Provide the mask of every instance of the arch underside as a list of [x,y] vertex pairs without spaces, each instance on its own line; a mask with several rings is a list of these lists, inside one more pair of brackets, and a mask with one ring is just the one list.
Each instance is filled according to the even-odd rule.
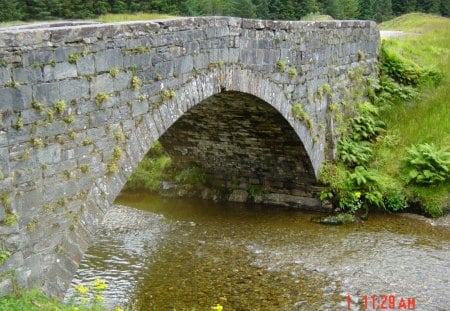
[[222,189],[237,190],[260,189],[261,192],[306,197],[314,197],[314,193],[310,191],[310,186],[316,183],[315,174],[307,153],[300,139],[291,126],[281,114],[266,102],[252,95],[233,91],[228,91],[217,94],[206,99],[185,113],[160,137],[160,141],[171,157],[175,165],[180,168],[193,167],[199,167],[206,172],[209,186]]

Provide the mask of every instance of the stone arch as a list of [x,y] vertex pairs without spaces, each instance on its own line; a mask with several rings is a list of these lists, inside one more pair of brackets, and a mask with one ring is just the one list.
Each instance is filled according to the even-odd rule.
[[96,205],[105,208],[111,204],[119,193],[134,169],[140,162],[156,140],[160,138],[184,113],[210,97],[225,91],[234,91],[249,94],[262,100],[274,108],[289,124],[297,134],[307,154],[316,178],[318,177],[323,156],[323,150],[313,143],[313,139],[307,126],[292,116],[291,107],[291,102],[286,96],[283,90],[274,83],[266,79],[260,74],[251,70],[234,67],[219,68],[194,77],[179,87],[161,84],[162,89],[173,89],[177,95],[173,98],[166,101],[146,114],[132,133],[125,147],[124,157],[120,164],[121,168],[120,172],[111,176],[104,176],[98,179],[90,193],[88,201],[93,202],[90,207]]

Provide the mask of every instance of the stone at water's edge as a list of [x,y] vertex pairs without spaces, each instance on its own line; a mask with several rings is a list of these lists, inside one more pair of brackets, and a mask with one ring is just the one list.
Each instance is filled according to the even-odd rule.
[[[1,295],[11,290],[11,277],[23,288],[40,287],[47,293],[61,296],[67,287],[99,223],[133,170],[156,140],[179,118],[202,101],[223,91],[246,93],[265,102],[283,117],[298,137],[302,151],[300,161],[306,163],[313,181],[318,175],[323,161],[334,154],[336,124],[328,109],[329,105],[351,97],[350,91],[356,82],[350,76],[359,69],[366,75],[375,75],[380,36],[375,23],[363,21],[292,22],[278,21],[260,21],[223,17],[205,17],[160,21],[39,28],[0,28],[0,176],[0,239],[4,248],[13,254],[0,268]],[[311,119],[312,126],[293,117],[291,110],[295,103],[301,103]],[[57,111],[54,104],[63,100],[65,109]],[[328,95],[318,91],[327,84],[331,90]],[[10,225],[5,224],[5,219],[12,220]]]

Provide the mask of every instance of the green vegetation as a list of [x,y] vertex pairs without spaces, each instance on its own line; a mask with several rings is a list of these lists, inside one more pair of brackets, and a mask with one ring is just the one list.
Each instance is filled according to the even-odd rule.
[[61,115],[64,114],[65,111],[67,107],[65,101],[63,100],[59,100],[59,101],[55,103],[54,107],[56,112]]
[[134,76],[133,76],[131,80],[131,87],[133,90],[137,90],[140,89],[142,82],[139,78],[140,77]]
[[276,65],[277,69],[281,72],[284,72],[286,69],[286,62],[281,60],[280,60],[278,61],[277,61]]
[[0,266],[4,264],[9,258],[11,255],[12,254],[8,251],[3,249],[3,247],[0,247]]
[[9,21],[26,20],[41,20],[95,18],[101,22],[114,22],[136,20],[145,20],[175,18],[174,16],[202,16],[220,15],[250,18],[286,20],[328,20],[333,18],[340,19],[370,19],[378,21],[388,20],[394,16],[417,11],[448,16],[450,15],[450,5],[447,0],[408,1],[400,0],[280,0],[275,2],[251,0],[239,1],[213,0],[182,0],[176,1],[162,0],[158,1],[138,0],[127,1],[123,0],[95,0],[85,1],[49,0],[45,1],[39,0],[0,0],[0,22],[0,26],[10,26],[18,23]]
[[175,90],[167,89],[166,89],[162,91],[160,97],[161,97],[161,101],[164,101],[175,98],[176,97],[176,93]]
[[168,170],[171,166],[172,162],[169,156],[166,155],[161,144],[157,141],[149,152],[140,163],[136,169],[135,169],[125,185],[124,190],[140,190],[157,191],[161,189],[163,180],[168,179],[169,174]]
[[32,138],[31,141],[32,145],[37,148],[40,148],[44,147],[44,144],[41,138]]
[[131,14],[108,14],[100,15],[96,20],[101,22],[108,23],[113,22],[132,21],[155,20],[166,19],[170,19],[177,18],[177,16],[173,15],[153,13],[133,13]]
[[172,165],[172,160],[165,152],[162,146],[159,142],[156,142],[132,174],[124,187],[124,190],[145,190],[155,192],[162,189],[163,180],[174,183],[186,190],[194,190],[198,188],[201,189],[205,185],[207,180],[205,172],[201,168],[195,167],[177,168]]
[[104,103],[109,99],[109,95],[103,92],[100,92],[96,95],[95,100],[96,105],[100,106],[100,105]]
[[16,293],[0,298],[0,310],[17,311],[27,310],[28,311],[54,310],[65,311],[101,311],[105,310],[124,311],[121,307],[117,306],[111,309],[104,306],[104,299],[103,292],[107,290],[108,286],[106,282],[96,278],[91,285],[85,286],[80,284],[75,286],[75,293],[68,303],[63,303],[56,299],[48,297],[41,292],[41,290],[35,289],[27,291],[20,290]]
[[109,72],[111,77],[114,78],[116,78],[117,77],[119,73],[119,69],[116,67],[112,68],[111,68]]
[[299,120],[304,122],[307,128],[312,129],[313,125],[313,124],[312,120],[308,113],[304,108],[302,104],[298,103],[292,106],[292,112],[293,116]]
[[422,34],[407,36],[400,39],[383,41],[381,52],[382,57],[380,81],[366,81],[371,85],[375,85],[375,89],[369,89],[368,95],[372,102],[358,105],[354,115],[350,120],[349,131],[339,141],[337,162],[325,165],[321,178],[324,183],[330,186],[330,191],[322,192],[322,199],[331,201],[334,207],[354,214],[359,209],[367,209],[373,207],[394,211],[400,211],[409,207],[434,217],[443,215],[450,207],[450,123],[449,94],[450,76],[450,19],[422,14],[409,14],[380,25],[385,29],[390,26],[392,29],[414,31]]

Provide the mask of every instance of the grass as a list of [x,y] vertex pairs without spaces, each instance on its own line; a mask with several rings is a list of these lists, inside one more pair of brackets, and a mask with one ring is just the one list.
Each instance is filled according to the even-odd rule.
[[11,295],[0,298],[0,310],[9,311],[21,311],[25,310],[30,311],[55,310],[64,311],[72,311],[76,310],[81,311],[101,311],[106,309],[102,306],[98,305],[92,306],[76,306],[68,304],[64,304],[59,301],[55,299],[50,298],[42,293],[40,290],[34,289],[36,290],[24,291],[17,295]]
[[[108,14],[102,15],[92,20],[95,21],[105,23],[133,21],[158,20],[180,18],[176,16],[164,14],[152,13],[135,13],[133,14]],[[11,21],[7,22],[0,22],[0,28],[38,23],[42,23],[44,21]],[[46,22],[59,22],[64,20],[58,19],[50,20]]]
[[[419,89],[420,95],[413,103],[394,106],[382,116],[387,125],[387,136],[393,137],[399,143],[394,146],[387,145],[383,142],[378,142],[375,146],[375,161],[372,166],[396,178],[401,176],[401,160],[405,157],[407,148],[414,144],[425,143],[433,143],[442,148],[450,148],[450,28],[450,19],[442,17],[418,13],[412,13],[395,18],[380,25],[380,29],[387,30],[397,30],[416,33],[418,35],[406,36],[401,38],[388,40],[384,42],[388,49],[424,67],[438,68],[443,74],[443,78],[438,87],[424,85]],[[449,207],[450,195],[450,182],[430,187],[407,186],[406,190],[410,195],[418,198],[426,203],[433,202]]]
[[152,20],[169,19],[179,18],[179,17],[171,15],[154,13],[137,13],[133,14],[108,14],[102,15],[95,19],[97,21],[105,23],[115,22],[134,21]]

